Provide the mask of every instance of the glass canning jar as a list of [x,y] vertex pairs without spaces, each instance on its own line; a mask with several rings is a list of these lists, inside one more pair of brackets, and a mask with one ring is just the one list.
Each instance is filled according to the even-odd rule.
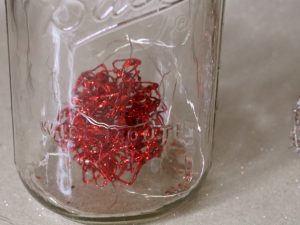
[[211,164],[211,156],[219,57],[223,0],[41,0],[37,1],[23,0],[6,0],[9,30],[10,67],[13,114],[15,163],[22,181],[31,194],[44,205],[57,212],[74,220],[88,223],[134,221],[150,218],[165,211],[199,187]]

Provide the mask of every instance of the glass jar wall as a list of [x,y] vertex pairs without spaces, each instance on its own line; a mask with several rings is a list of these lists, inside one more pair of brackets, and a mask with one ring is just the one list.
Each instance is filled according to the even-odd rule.
[[10,61],[14,132],[15,158],[16,167],[25,186],[40,202],[59,213],[78,221],[87,222],[132,221],[150,217],[163,211],[170,206],[189,195],[202,181],[210,167],[217,80],[219,48],[223,0],[51,0],[32,1],[28,0],[6,0],[9,26]]

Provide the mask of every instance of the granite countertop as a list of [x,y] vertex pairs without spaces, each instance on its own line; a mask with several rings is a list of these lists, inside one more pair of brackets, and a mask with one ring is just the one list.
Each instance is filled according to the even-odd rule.
[[[300,225],[300,156],[294,152],[290,138],[290,132],[293,126],[293,108],[300,93],[300,65],[299,61],[300,49],[300,13],[300,0],[227,0],[226,7],[222,54],[214,154],[214,163],[205,184],[197,196],[184,207],[150,224],[181,225],[185,224],[210,225]],[[4,1],[0,1],[0,10],[0,142],[0,225],[14,224],[19,225],[73,225],[77,224],[67,220],[46,209],[31,197],[20,182],[13,164],[13,155],[8,66],[6,38]]]

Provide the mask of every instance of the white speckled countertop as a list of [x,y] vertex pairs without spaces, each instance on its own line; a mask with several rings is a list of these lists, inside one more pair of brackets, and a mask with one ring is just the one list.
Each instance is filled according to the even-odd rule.
[[[181,225],[294,225],[300,224],[300,156],[293,152],[292,144],[289,137],[292,126],[292,109],[300,93],[300,65],[299,61],[300,51],[300,0],[227,0],[225,18],[219,92],[214,157],[214,163],[206,183],[197,196],[184,207],[150,224]],[[20,182],[13,164],[12,130],[11,125],[8,65],[6,39],[4,0],[0,4],[0,143],[0,225],[71,225],[76,224],[51,212],[35,201],[27,192]]]

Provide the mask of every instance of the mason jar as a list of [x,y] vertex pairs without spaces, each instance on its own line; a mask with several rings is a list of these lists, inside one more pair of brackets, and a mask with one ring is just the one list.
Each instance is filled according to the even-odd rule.
[[86,223],[134,221],[149,219],[166,211],[199,187],[210,168],[218,71],[223,0],[42,0],[38,1],[20,0],[6,0],[9,30],[10,68],[14,133],[15,164],[21,179],[28,190],[37,200],[52,210],[73,220]]

